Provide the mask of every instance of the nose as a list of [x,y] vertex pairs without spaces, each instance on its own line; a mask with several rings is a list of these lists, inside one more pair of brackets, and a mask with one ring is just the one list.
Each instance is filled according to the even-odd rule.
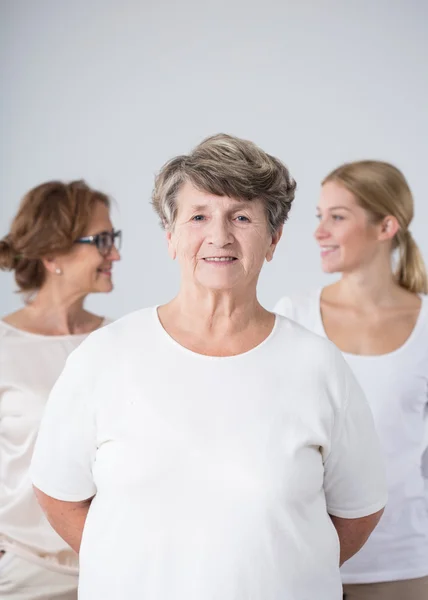
[[113,261],[117,261],[121,260],[121,256],[119,250],[115,247],[117,246],[113,245],[107,257],[108,260]]
[[317,241],[321,241],[329,237],[329,233],[322,220],[320,220],[318,227],[315,229],[314,236]]
[[218,218],[213,218],[211,222],[209,227],[208,238],[209,243],[219,248],[221,248],[233,243],[234,237],[231,229],[231,225],[228,219]]

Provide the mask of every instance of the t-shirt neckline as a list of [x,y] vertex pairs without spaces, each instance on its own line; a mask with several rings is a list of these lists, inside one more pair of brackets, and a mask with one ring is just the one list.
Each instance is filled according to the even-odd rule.
[[279,318],[276,313],[273,328],[267,337],[260,343],[245,352],[239,354],[227,356],[215,356],[198,353],[182,345],[169,334],[163,326],[159,318],[158,309],[161,305],[156,305],[153,309],[153,314],[157,327],[166,339],[179,350],[186,353],[190,356],[196,357],[202,360],[215,360],[219,361],[236,360],[245,357],[262,349],[275,335],[277,331],[279,323]]
[[[355,359],[373,360],[385,358],[389,358],[405,350],[413,341],[417,336],[422,326],[426,310],[426,303],[424,295],[419,294],[421,301],[421,305],[416,322],[410,334],[401,346],[390,352],[372,355],[361,354],[357,354],[341,351],[343,355]],[[321,296],[323,288],[318,288],[316,296],[316,316],[318,321],[318,325],[324,337],[329,339],[325,330],[321,312]]]
[[2,319],[0,319],[0,325],[9,330],[19,335],[35,339],[50,340],[77,340],[82,339],[106,325],[108,321],[107,318],[104,317],[101,323],[98,328],[90,332],[81,333],[75,334],[70,334],[52,335],[40,334],[27,331],[14,326],[8,323]]

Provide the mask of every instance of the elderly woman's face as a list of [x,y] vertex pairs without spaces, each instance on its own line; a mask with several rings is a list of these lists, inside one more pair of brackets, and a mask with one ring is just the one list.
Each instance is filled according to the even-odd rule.
[[170,255],[179,260],[183,277],[205,287],[218,290],[256,283],[264,261],[271,260],[281,234],[281,230],[273,236],[269,231],[264,205],[259,200],[242,201],[225,196],[220,197],[197,189],[187,182],[180,190],[177,196],[177,218],[173,230],[167,234]]

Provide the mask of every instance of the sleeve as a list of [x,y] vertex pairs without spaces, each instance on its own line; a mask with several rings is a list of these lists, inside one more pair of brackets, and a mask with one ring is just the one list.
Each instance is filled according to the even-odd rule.
[[95,460],[96,446],[95,411],[93,405],[93,373],[97,372],[96,368],[91,368],[91,357],[86,346],[88,339],[69,356],[63,371],[53,388],[49,397],[41,424],[33,455],[30,472],[33,483],[41,491],[55,499],[74,502],[85,500],[95,495],[96,489],[92,475],[92,466]]
[[422,452],[422,466],[421,464],[422,473],[425,483],[426,498],[428,503],[428,402],[425,407],[424,416],[424,436]]
[[336,349],[336,373],[338,384],[336,391],[343,397],[338,399],[343,407],[337,416],[333,427],[330,451],[324,463],[324,487],[328,513],[337,517],[353,519],[370,515],[385,507],[387,500],[387,491],[385,465],[372,414],[364,395],[350,368],[340,353]]

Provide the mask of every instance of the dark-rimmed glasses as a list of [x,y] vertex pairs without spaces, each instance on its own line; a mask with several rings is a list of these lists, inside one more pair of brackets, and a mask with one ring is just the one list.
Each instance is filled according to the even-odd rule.
[[117,250],[120,250],[122,238],[122,233],[120,230],[114,231],[107,231],[101,232],[95,235],[88,236],[77,239],[74,243],[83,244],[91,244],[96,246],[100,254],[105,257],[109,254],[114,246],[115,246]]

